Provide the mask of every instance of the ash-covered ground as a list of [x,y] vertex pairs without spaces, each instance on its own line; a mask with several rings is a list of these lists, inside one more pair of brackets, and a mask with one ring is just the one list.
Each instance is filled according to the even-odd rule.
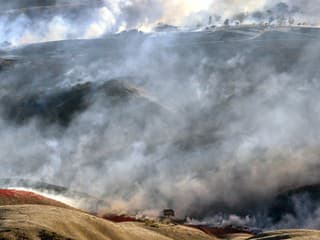
[[[320,190],[319,163],[320,103],[319,90],[320,31],[318,27],[292,25],[262,24],[213,26],[183,29],[162,25],[161,32],[146,33],[138,30],[104,34],[95,39],[68,39],[84,33],[93,25],[88,23],[74,35],[69,35],[63,40],[54,37],[47,43],[47,34],[36,43],[25,45],[26,34],[16,35],[14,31],[0,52],[0,108],[1,112],[0,125],[0,176],[9,179],[23,179],[52,183],[74,191],[84,192],[101,200],[98,207],[106,211],[155,216],[164,208],[174,208],[180,218],[188,216],[191,223],[205,223],[217,225],[239,224],[261,229],[300,228],[320,228],[319,207]],[[33,187],[21,181],[17,181],[21,187]],[[9,180],[3,180],[3,186],[11,185]],[[32,43],[39,38],[32,36]]]

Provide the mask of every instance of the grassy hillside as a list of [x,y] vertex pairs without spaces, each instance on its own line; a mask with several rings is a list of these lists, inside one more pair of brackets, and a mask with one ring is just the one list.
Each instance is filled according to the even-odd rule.
[[54,206],[64,208],[66,208],[73,209],[67,205],[62,203],[45,197],[31,192],[26,191],[8,190],[4,189],[0,189],[0,206],[13,205],[29,204],[46,205]]
[[215,238],[195,229],[187,229],[183,227],[173,227],[170,234],[157,231],[150,230],[140,225],[130,224],[117,224],[86,214],[82,212],[49,206],[31,205],[18,205],[16,206],[6,206],[0,207],[0,216],[2,220],[0,223],[0,239],[46,239],[61,240],[72,239],[83,240],[87,239],[104,240],[177,240],[209,240]]
[[78,211],[51,206],[33,205],[18,205],[14,206],[4,206],[0,207],[0,239],[4,240],[21,239],[35,239],[70,240],[74,239],[81,240],[90,240],[88,239],[103,240],[214,240],[223,239],[234,240],[262,240],[276,240],[287,239],[302,240],[307,239],[311,240],[316,239],[320,239],[320,232],[307,230],[287,230],[264,233],[254,237],[248,234],[231,234],[217,237],[212,235],[209,235],[197,229],[178,225],[168,224],[156,224],[150,225],[140,222],[115,223]]

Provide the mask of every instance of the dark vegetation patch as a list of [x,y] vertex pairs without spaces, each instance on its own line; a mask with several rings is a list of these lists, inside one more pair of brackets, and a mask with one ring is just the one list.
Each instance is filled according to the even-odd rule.
[[73,240],[70,238],[64,237],[56,233],[45,230],[40,230],[39,233],[39,238],[42,240]]

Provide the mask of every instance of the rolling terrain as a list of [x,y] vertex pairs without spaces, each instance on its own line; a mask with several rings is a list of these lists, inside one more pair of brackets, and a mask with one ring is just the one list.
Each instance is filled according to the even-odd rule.
[[248,233],[231,233],[226,229],[220,229],[219,234],[215,234],[196,229],[196,228],[177,225],[157,223],[152,225],[141,222],[132,222],[114,223],[85,213],[80,211],[51,206],[50,205],[5,205],[0,207],[1,224],[0,225],[0,235],[1,239],[52,239],[56,240],[77,239],[87,239],[136,240],[140,239],[175,240],[194,240],[227,239],[232,240],[277,239],[319,239],[320,231],[302,230],[290,230],[262,233],[255,236]]
[[[72,206],[31,193],[8,190],[0,190],[0,239],[119,239],[124,240],[157,239],[161,240],[250,239],[320,239],[320,232],[310,229],[320,229],[319,212],[319,108],[319,47],[320,31],[317,27],[299,26],[240,25],[201,30],[144,33],[136,30],[104,35],[100,38],[53,41],[15,46],[4,46],[0,52],[0,139],[0,159],[2,166],[0,188],[25,188],[71,199]],[[75,11],[74,6],[87,8],[87,2],[51,7],[50,1],[42,2],[35,1],[32,8],[16,9],[14,5],[5,6],[1,10],[14,17],[22,12],[39,18],[38,13],[62,11],[66,14]],[[180,219],[189,218],[185,225],[166,223],[157,220],[147,221],[145,217],[157,218],[162,209],[173,208]]]

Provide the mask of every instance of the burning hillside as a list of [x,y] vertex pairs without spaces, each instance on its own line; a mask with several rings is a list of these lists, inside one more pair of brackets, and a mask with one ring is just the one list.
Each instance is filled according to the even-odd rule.
[[[303,4],[296,0],[270,1],[225,1],[211,0],[203,2],[157,0],[153,1],[89,1],[83,0],[14,1],[0,1],[0,151],[0,188],[17,190],[0,190],[0,203],[5,221],[0,237],[25,236],[31,239],[45,239],[42,234],[58,239],[187,239],[274,239],[294,239],[304,234],[318,236],[316,231],[282,231],[279,229],[320,229],[319,184],[320,101],[319,92],[320,32],[317,8],[309,1]],[[31,220],[17,229],[16,225],[25,220],[28,215]],[[158,215],[164,209],[164,216]]]

